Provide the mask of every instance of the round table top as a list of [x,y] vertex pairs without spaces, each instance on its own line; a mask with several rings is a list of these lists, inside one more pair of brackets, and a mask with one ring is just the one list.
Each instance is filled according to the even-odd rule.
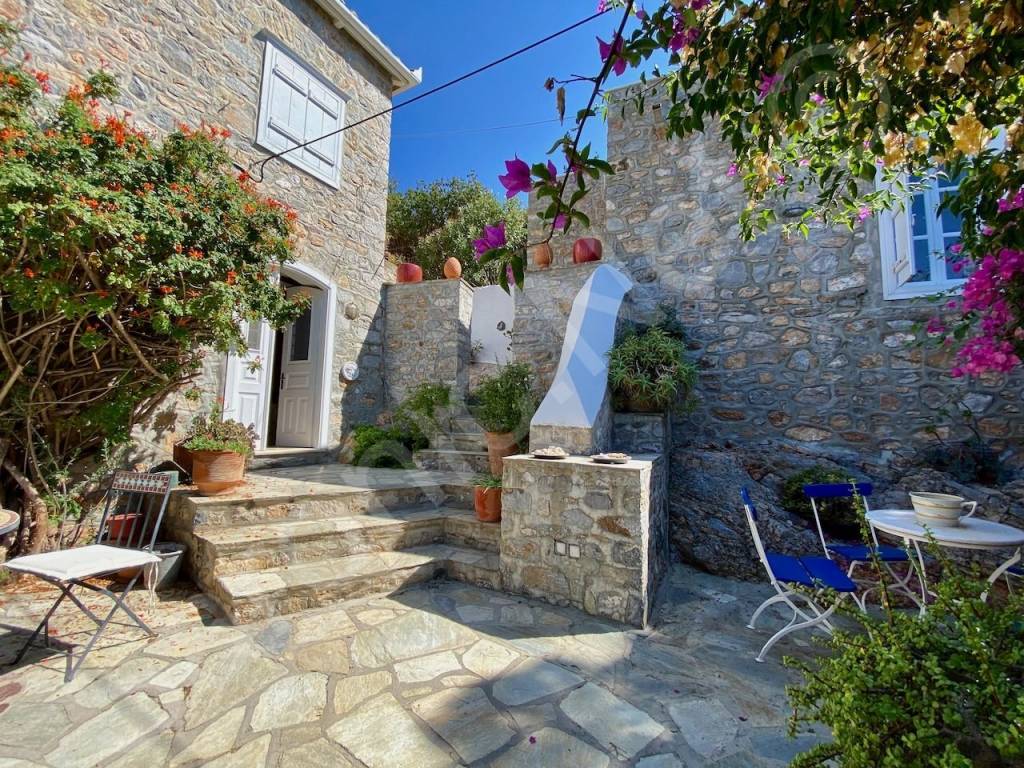
[[868,512],[867,519],[872,526],[880,531],[908,539],[919,541],[928,541],[930,533],[935,542],[941,545],[964,548],[991,549],[1024,545],[1024,530],[1008,525],[975,517],[962,517],[959,526],[929,526],[928,531],[917,522],[912,509],[881,509]]
[[18,529],[20,522],[20,516],[16,513],[12,511],[0,508],[0,535],[4,535]]

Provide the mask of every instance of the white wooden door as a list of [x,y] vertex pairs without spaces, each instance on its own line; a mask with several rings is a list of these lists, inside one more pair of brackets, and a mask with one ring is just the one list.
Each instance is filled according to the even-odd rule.
[[259,437],[257,447],[264,447],[268,406],[269,379],[272,374],[272,346],[273,334],[267,322],[242,322],[241,329],[246,348],[242,353],[236,352],[229,355],[225,382],[224,405],[224,416],[235,420],[245,425],[253,425]]
[[319,433],[321,374],[323,362],[326,314],[326,296],[321,289],[308,286],[300,286],[287,289],[290,298],[300,293],[310,297],[310,302],[302,316],[284,330],[283,336],[277,422],[276,445],[283,447],[316,447]]

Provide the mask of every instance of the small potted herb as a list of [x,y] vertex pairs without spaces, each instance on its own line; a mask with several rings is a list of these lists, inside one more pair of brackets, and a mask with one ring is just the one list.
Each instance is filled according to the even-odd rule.
[[609,352],[609,381],[612,387],[615,407],[632,413],[663,412],[682,401],[688,400],[696,381],[696,367],[684,358],[683,341],[662,326],[653,326],[641,330],[629,329]]
[[529,431],[529,425],[537,406],[537,400],[532,389],[532,373],[528,364],[518,363],[505,365],[496,376],[484,379],[469,395],[469,409],[485,432],[491,474],[500,476],[502,471],[502,458],[515,453],[519,442]]
[[474,505],[477,518],[482,522],[500,522],[501,516],[502,480],[500,476],[489,474],[480,474],[474,480]]
[[225,492],[242,482],[247,458],[251,455],[257,437],[251,425],[247,427],[233,420],[223,419],[221,409],[217,404],[208,416],[199,415],[194,418],[183,445],[192,455],[193,466],[192,477],[201,495],[208,496]]

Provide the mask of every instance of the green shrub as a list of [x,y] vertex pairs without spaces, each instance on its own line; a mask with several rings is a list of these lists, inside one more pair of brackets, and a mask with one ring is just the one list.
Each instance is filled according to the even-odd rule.
[[486,473],[482,473],[474,476],[474,486],[490,489],[493,488],[503,488],[503,480],[501,476]]
[[[827,483],[851,483],[851,473],[831,469],[818,465],[797,472],[784,482],[780,496],[782,507],[814,526],[814,519],[810,501],[803,491],[804,485]],[[818,499],[818,508],[822,526],[825,532],[842,539],[854,539],[860,536],[860,520],[854,500],[850,498]]]
[[532,385],[532,372],[528,364],[521,363],[505,365],[496,376],[485,378],[469,396],[469,410],[486,432],[528,434],[530,422],[538,404]]
[[[818,745],[791,762],[793,768],[836,766],[843,768],[973,768],[1024,765],[1024,599],[1019,593],[1002,601],[982,601],[979,596],[991,586],[984,580],[963,577],[944,567],[944,576],[933,584],[938,596],[924,615],[894,608],[884,599],[881,617],[850,609],[846,615],[859,626],[856,631],[838,631],[824,643],[829,653],[809,663],[786,661],[803,673],[803,683],[787,690],[794,712],[790,725],[791,736],[804,724],[823,723],[831,729],[832,742]],[[882,578],[877,563],[875,578]]]
[[432,439],[444,430],[437,413],[450,406],[450,388],[446,385],[422,384],[415,388],[396,410],[393,417],[393,423],[396,430],[406,436],[411,448],[416,450],[428,447]]
[[357,425],[353,430],[352,438],[353,444],[352,463],[359,466],[379,468],[394,468],[398,469],[413,468],[411,457],[412,446],[408,444],[408,436],[393,428],[384,428],[373,425]]
[[638,411],[663,411],[673,406],[692,404],[691,394],[696,381],[696,367],[684,358],[684,343],[662,326],[654,326],[642,329],[629,329],[609,352],[609,377],[616,408]]
[[212,408],[208,416],[202,414],[195,416],[184,440],[184,447],[193,452],[204,451],[230,451],[247,456],[251,455],[257,437],[251,425],[247,426],[231,419],[223,420],[221,409],[218,404]]

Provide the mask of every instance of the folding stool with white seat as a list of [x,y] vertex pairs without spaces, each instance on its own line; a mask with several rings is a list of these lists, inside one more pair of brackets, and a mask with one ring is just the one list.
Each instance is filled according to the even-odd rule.
[[[848,594],[856,597],[857,585],[831,560],[826,557],[805,555],[795,556],[765,551],[757,526],[757,510],[746,488],[741,488],[741,495],[747,520],[758,556],[777,594],[765,600],[752,615],[748,628],[753,629],[760,614],[771,605],[783,603],[793,611],[793,617],[787,625],[775,633],[764,645],[755,660],[763,662],[768,651],[774,644],[790,633],[805,629],[818,628],[830,635],[834,628],[828,620]],[[815,601],[828,590],[838,592],[838,598],[825,610]],[[798,589],[802,587],[813,591],[813,597]],[[806,609],[796,605],[795,599],[806,603]]]
[[[83,662],[117,611],[122,610],[142,629],[152,637],[156,634],[125,604],[128,594],[144,572],[150,585],[160,558],[152,552],[168,501],[172,477],[164,472],[151,474],[119,471],[114,474],[94,544],[81,547],[20,557],[2,564],[11,570],[36,576],[62,591],[12,663],[18,664],[41,631],[49,648],[49,620],[66,597],[97,624],[97,628],[75,661],[73,649],[68,649],[65,682],[72,680]],[[115,604],[103,619],[96,616],[72,591],[76,586],[103,594],[112,599]],[[137,569],[120,594],[87,580],[95,577],[118,572],[126,569]]]
[[[847,499],[860,498],[865,512],[869,511],[868,498],[873,492],[872,483],[852,482],[845,483],[810,484],[803,486],[803,491],[810,501],[819,537],[827,557],[835,559],[836,554],[849,564],[847,575],[859,584],[864,584],[854,575],[858,566],[871,563],[876,559],[893,580],[892,588],[902,593],[920,607],[920,597],[908,586],[915,572],[905,549],[895,546],[879,544],[872,529],[873,544],[855,543],[840,544],[827,541],[824,533],[818,504],[823,500],[843,498]],[[880,583],[870,583],[858,596],[854,596],[862,610],[866,610],[866,601],[870,593],[880,588]],[[907,572],[901,576],[892,566],[896,563],[907,563]]]

